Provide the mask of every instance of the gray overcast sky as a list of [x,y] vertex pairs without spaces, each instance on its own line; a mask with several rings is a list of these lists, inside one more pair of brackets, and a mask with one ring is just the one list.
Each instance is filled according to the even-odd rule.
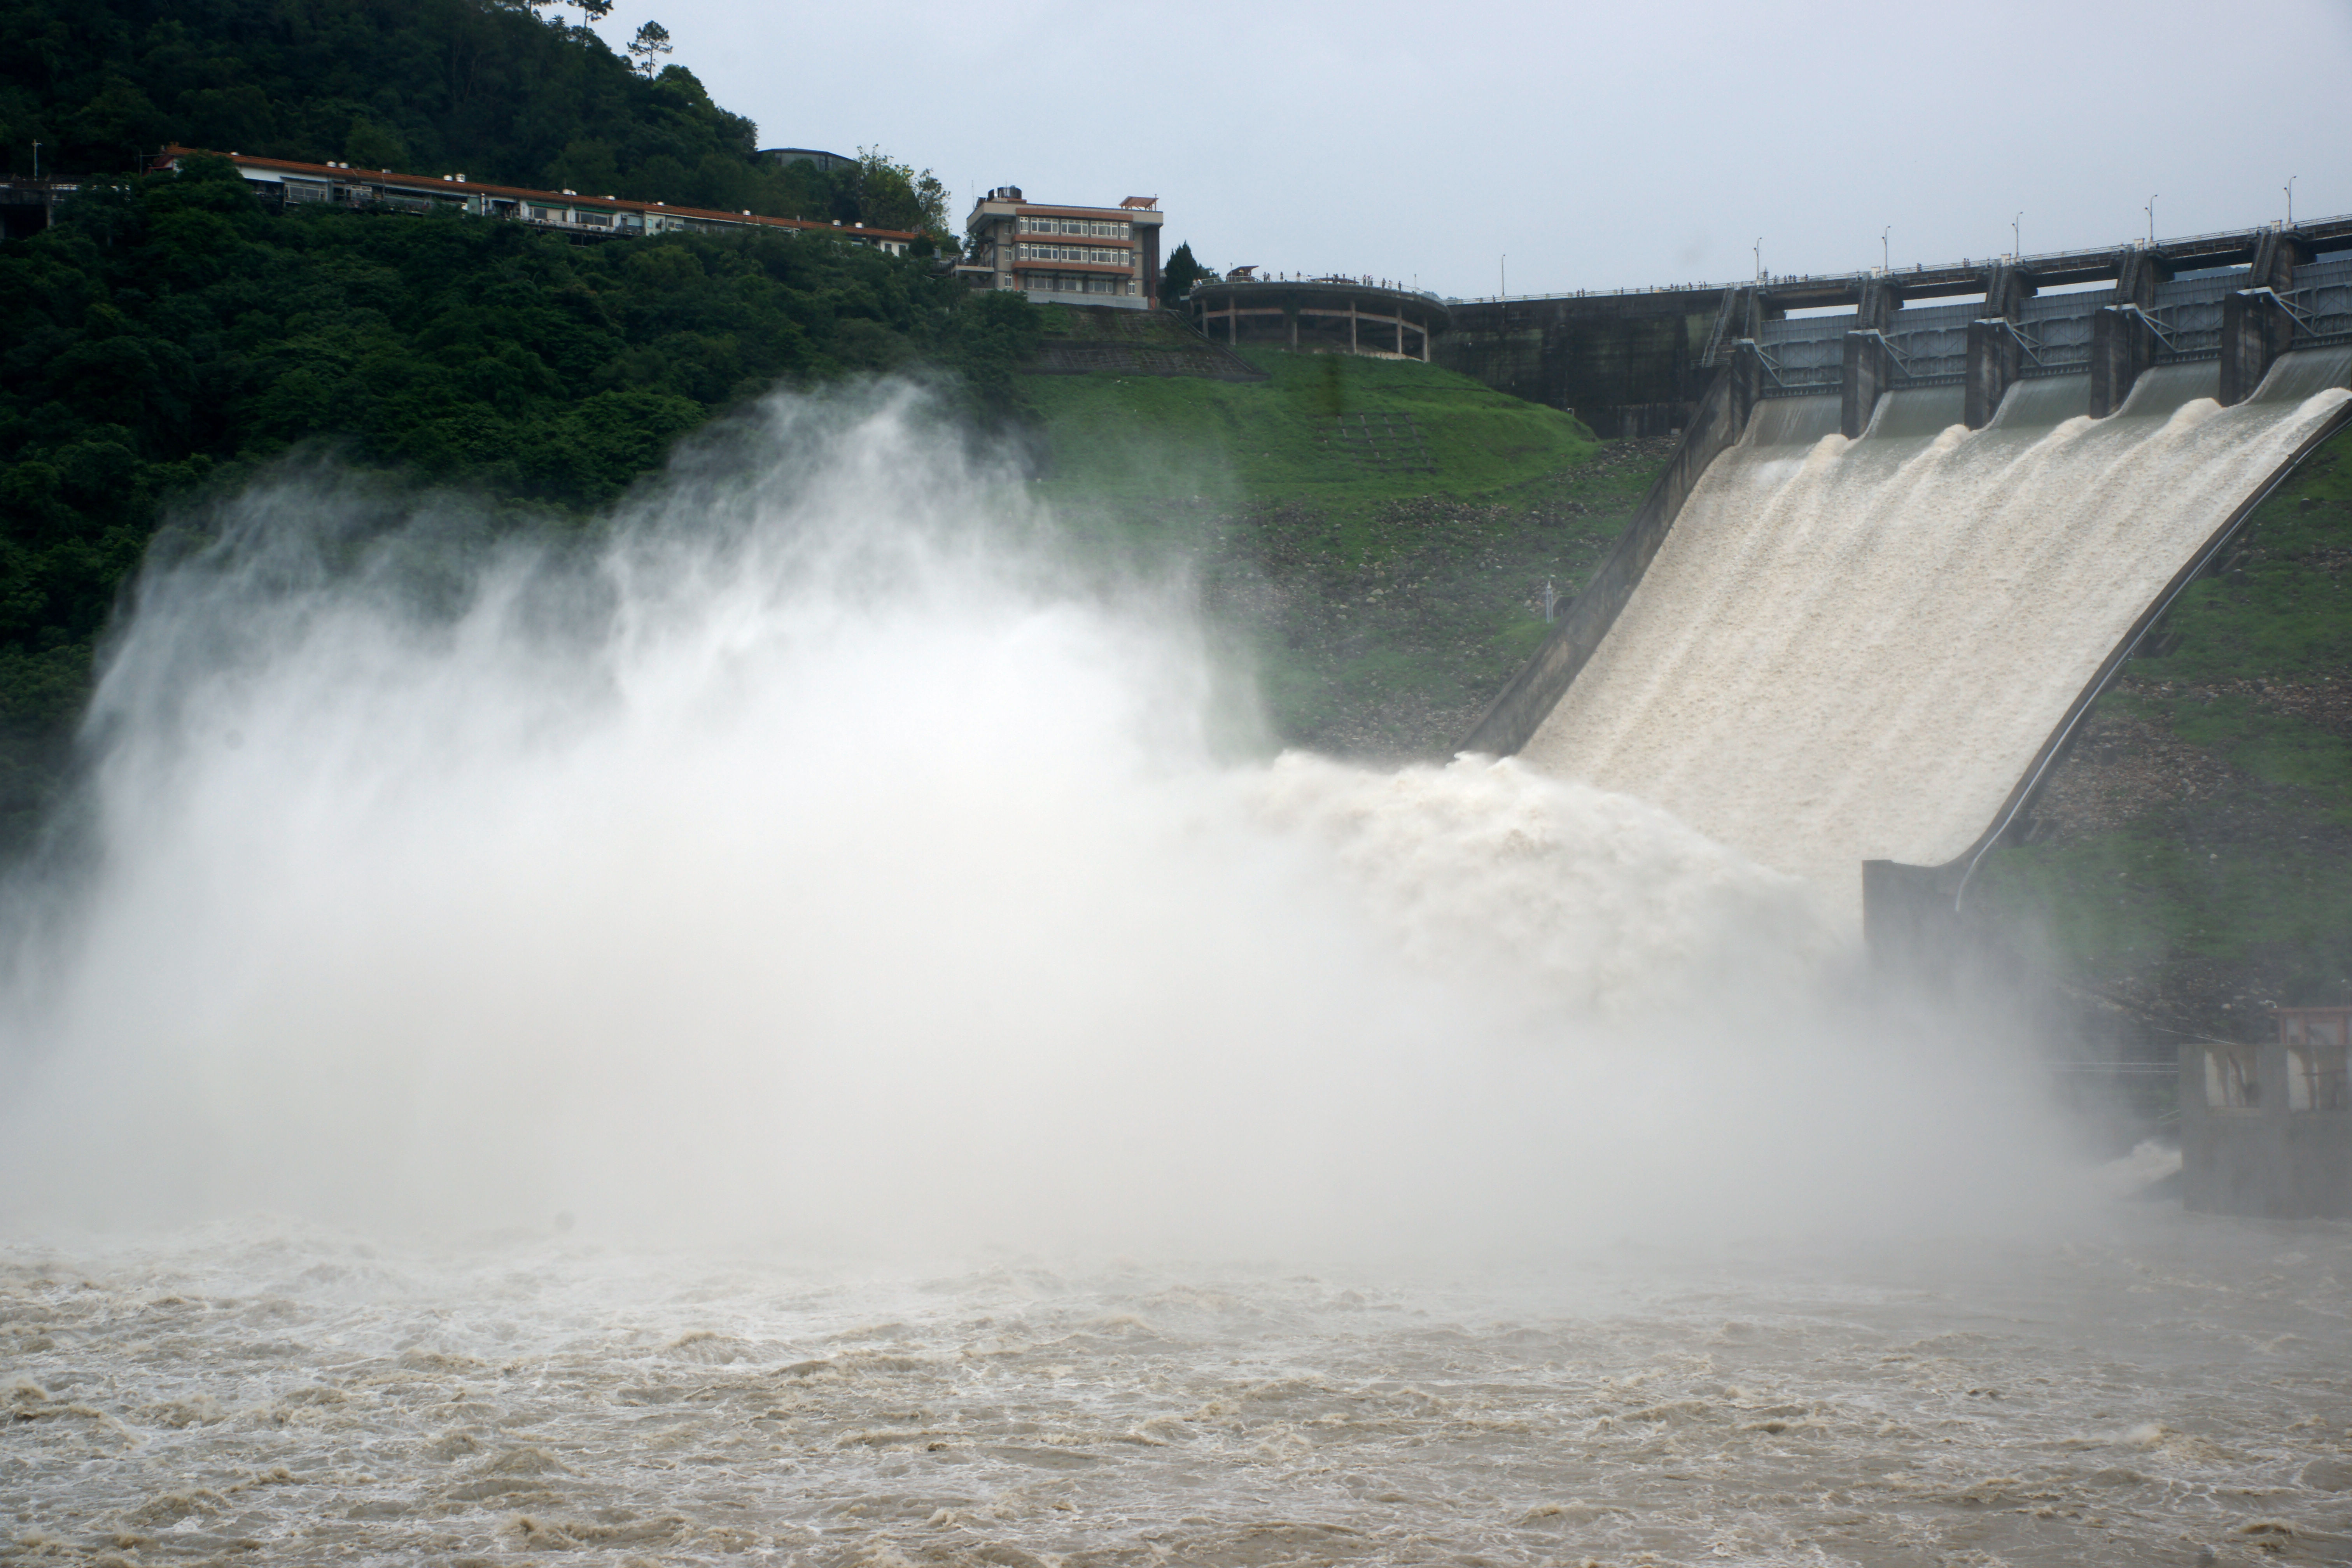
[[2352,213],[2352,0],[2252,0],[2238,5],[1990,0],[1953,6],[1790,0],[1766,5],[1265,4],[1226,0],[1118,5],[1055,0],[884,0],[789,6],[755,0],[621,0],[600,31],[618,47],[650,16],[722,105],[758,121],[762,144],[883,149],[946,182],[959,225],[977,191],[1009,182],[1035,200],[1111,205],[1131,194],[1160,197],[1170,247],[1187,239],[1205,264],[1392,277],[1452,295],[1493,294],[1503,255],[1512,294],[1748,278],[1758,237],[1769,271],[1850,271],[1879,261],[1884,227],[1896,266],[2006,252],[2019,211],[2026,252],[2117,243],[2145,233],[2151,193],[2159,235],[2180,236],[2279,218],[2289,176],[2300,216]]

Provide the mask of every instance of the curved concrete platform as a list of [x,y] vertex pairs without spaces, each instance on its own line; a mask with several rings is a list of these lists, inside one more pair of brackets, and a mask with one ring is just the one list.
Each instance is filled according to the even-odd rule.
[[1343,279],[1288,280],[1230,279],[1196,285],[1184,302],[1193,323],[1209,340],[1231,346],[1251,343],[1297,350],[1430,361],[1432,342],[1447,329],[1449,309],[1433,295]]

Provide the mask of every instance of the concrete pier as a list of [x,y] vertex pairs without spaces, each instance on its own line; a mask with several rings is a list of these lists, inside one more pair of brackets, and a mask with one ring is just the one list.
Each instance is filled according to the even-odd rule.
[[2139,376],[2152,363],[2160,341],[2149,311],[2156,306],[2159,286],[2169,277],[2160,256],[2149,250],[2127,249],[2117,254],[2116,288],[2112,300],[2099,307],[2092,321],[2090,374],[2090,412],[2093,417],[2105,418],[2121,407]]
[[2274,289],[2264,288],[2234,291],[2222,299],[2219,345],[2221,364],[2218,399],[2225,407],[2243,401],[2252,394],[2272,364],[2293,339],[2294,323]]
[[1847,439],[1857,439],[1864,434],[1876,408],[1879,397],[1893,387],[1888,343],[1883,331],[1862,330],[1844,332],[1843,345],[1841,428]]

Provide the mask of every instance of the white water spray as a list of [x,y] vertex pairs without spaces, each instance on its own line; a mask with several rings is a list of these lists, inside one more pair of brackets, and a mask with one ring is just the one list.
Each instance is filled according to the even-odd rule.
[[1710,1236],[1776,1222],[1907,1226],[2019,1203],[2042,1167],[1986,1144],[2030,1120],[2003,1066],[1922,1027],[1874,1038],[1829,984],[1845,960],[1803,889],[1638,802],[1483,761],[1379,775],[1299,755],[1268,765],[1219,760],[1217,677],[1172,592],[1078,585],[1015,489],[927,429],[907,394],[779,403],[625,510],[597,553],[462,552],[431,507],[363,551],[347,540],[353,500],[317,476],[268,486],[236,505],[217,547],[152,576],[96,701],[91,870],[68,889],[19,888],[40,933],[11,997],[0,1188],[16,1219],[178,1220],[263,1207],[379,1227],[541,1225],[561,1210],[609,1231],[881,1249],[991,1244],[1319,1252],[1517,1247],[1657,1229]]

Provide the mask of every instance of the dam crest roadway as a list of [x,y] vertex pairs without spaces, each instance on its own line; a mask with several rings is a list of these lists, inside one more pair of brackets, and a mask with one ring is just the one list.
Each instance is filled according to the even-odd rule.
[[[1732,344],[1747,338],[1765,353],[1768,395],[1817,391],[1849,328],[1918,340],[1892,343],[1903,382],[1958,384],[1966,374],[1966,323],[1981,318],[2012,322],[2021,377],[2088,368],[2094,353],[2087,337],[2102,306],[2142,313],[2135,331],[2106,329],[2113,401],[2117,404],[2145,346],[2153,363],[2169,357],[2218,357],[2218,283],[2235,274],[2234,289],[2270,288],[2275,304],[2255,312],[2258,331],[2278,331],[2263,316],[2312,317],[2295,335],[2320,338],[2342,330],[2343,294],[2333,269],[2352,248],[2352,216],[2112,247],[1827,275],[1763,278],[1745,283],[1447,301],[1448,322],[1433,355],[1438,363],[1528,400],[1574,411],[1603,437],[1664,436],[1685,428]],[[2008,352],[1990,342],[1983,353],[1997,364]]]

